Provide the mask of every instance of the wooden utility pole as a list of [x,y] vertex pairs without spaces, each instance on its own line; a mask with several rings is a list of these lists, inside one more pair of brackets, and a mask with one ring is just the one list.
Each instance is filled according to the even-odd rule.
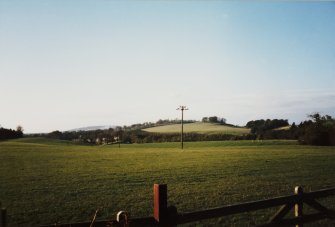
[[183,140],[184,142],[183,133],[183,114],[184,110],[188,110],[189,109],[185,106],[179,106],[181,107],[177,108],[177,110],[181,110],[182,114],[181,125],[181,149],[183,149]]

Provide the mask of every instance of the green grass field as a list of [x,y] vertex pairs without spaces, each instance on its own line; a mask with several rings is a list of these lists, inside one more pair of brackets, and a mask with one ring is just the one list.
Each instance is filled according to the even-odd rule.
[[[210,123],[196,122],[194,123],[190,123],[184,124],[184,132],[187,133],[191,133],[212,134],[226,134],[239,135],[248,134],[251,130],[246,128],[240,127],[234,127],[225,125]],[[181,129],[181,125],[179,124],[174,124],[172,125],[168,125],[160,126],[144,129],[143,130],[143,131],[156,133],[180,133]]]
[[[108,219],[120,210],[128,210],[133,217],[151,216],[153,200],[152,188],[154,183],[168,183],[169,204],[177,207],[179,212],[192,211],[231,204],[292,194],[295,185],[302,185],[306,191],[335,187],[335,147],[317,147],[297,145],[296,141],[237,141],[185,143],[185,151],[180,151],[178,143],[142,144],[122,145],[120,150],[117,146],[81,146],[66,142],[52,140],[27,138],[18,140],[0,142],[0,200],[7,209],[10,226],[33,226],[44,224],[90,221],[96,209],[99,209],[98,219]],[[258,224],[268,220],[277,209],[266,211],[260,211],[201,222],[197,225],[215,225],[242,226]],[[335,223],[327,221],[323,225],[333,226]],[[334,199],[326,202],[335,207]]]

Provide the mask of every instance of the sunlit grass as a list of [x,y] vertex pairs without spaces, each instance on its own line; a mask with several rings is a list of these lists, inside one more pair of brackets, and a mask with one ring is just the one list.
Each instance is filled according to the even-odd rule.
[[[184,124],[184,132],[187,133],[192,133],[221,134],[226,134],[239,135],[248,134],[251,130],[246,128],[240,127],[234,127],[225,125],[209,123],[196,122],[194,123],[190,123]],[[172,124],[174,125],[170,125],[160,126],[144,129],[144,131],[156,133],[179,133],[181,130],[181,125],[179,124]]]
[[[39,138],[0,142],[0,201],[8,210],[10,226],[33,226],[47,223],[88,221],[99,207],[98,219],[107,219],[120,210],[128,210],[132,216],[152,216],[152,188],[154,183],[168,183],[169,204],[176,205],[180,212],[190,211],[289,194],[293,193],[294,186],[301,185],[308,191],[335,186],[335,147],[317,147],[297,145],[296,141],[238,141],[185,143],[185,148],[182,152],[178,143],[144,144],[122,145],[120,150],[117,145],[107,146],[81,146],[54,140],[47,140]],[[237,224],[248,222],[258,222],[263,219],[242,216],[213,220],[214,224],[222,223]],[[265,220],[270,215],[265,215]]]
[[292,127],[289,125],[287,126],[285,126],[274,129],[274,130],[278,131],[279,130],[288,130]]

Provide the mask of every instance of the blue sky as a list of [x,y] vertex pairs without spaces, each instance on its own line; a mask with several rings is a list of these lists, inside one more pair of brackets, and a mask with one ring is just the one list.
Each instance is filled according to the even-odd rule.
[[305,120],[307,115],[316,112],[335,116],[335,2],[323,2],[207,1],[117,1],[99,0],[95,1],[35,0],[26,1],[0,0],[0,126],[13,129],[20,123],[27,132],[46,132],[92,125],[126,125],[162,119],[180,118],[180,112],[175,110],[180,104],[189,106],[184,118],[199,120],[205,116],[225,117],[230,124],[244,125],[250,120],[272,118],[281,118],[297,122]]

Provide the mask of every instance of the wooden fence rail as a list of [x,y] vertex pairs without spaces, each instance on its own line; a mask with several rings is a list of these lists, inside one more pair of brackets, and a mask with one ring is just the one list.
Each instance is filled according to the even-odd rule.
[[[217,208],[206,210],[182,214],[178,214],[177,224],[181,224],[191,222],[198,221],[211,218],[215,218],[229,215],[269,208],[277,206],[282,205],[279,211],[270,219],[268,223],[261,226],[268,226],[288,224],[298,225],[308,221],[308,222],[315,221],[326,218],[334,218],[334,211],[327,208],[318,203],[315,199],[329,196],[335,194],[335,188],[313,192],[307,193],[303,193],[301,187],[296,187],[296,193],[295,195],[279,197],[271,199],[250,202],[234,205]],[[319,212],[311,216],[303,215],[303,203],[306,203],[312,207]],[[295,218],[291,219],[283,219],[285,216],[294,206],[295,208]]]
[[[153,217],[137,218],[129,218],[129,214],[127,212],[121,211],[117,214],[116,220],[87,222],[83,223],[60,224],[46,225],[42,227],[60,226],[61,227],[80,227],[133,226],[177,226],[175,225],[199,221],[212,218],[216,218],[241,213],[281,206],[279,210],[270,218],[268,222],[259,226],[281,226],[294,225],[298,227],[302,226],[303,224],[328,218],[333,220],[335,217],[335,210],[327,208],[315,200],[321,198],[335,195],[335,188],[327,189],[305,193],[302,188],[303,187],[296,186],[293,195],[278,197],[270,199],[255,201],[205,210],[186,213],[178,213],[177,208],[173,206],[168,206],[167,197],[167,185],[163,184],[154,184],[154,206]],[[307,215],[303,213],[304,203],[318,212]],[[2,208],[1,217],[1,223],[0,227],[6,227],[6,211]],[[292,209],[294,212],[294,218],[284,218]]]

